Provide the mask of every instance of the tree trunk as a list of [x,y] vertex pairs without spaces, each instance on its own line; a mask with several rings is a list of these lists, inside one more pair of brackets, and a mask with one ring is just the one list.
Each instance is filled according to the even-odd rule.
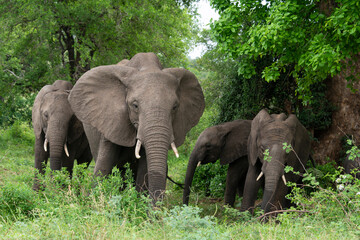
[[[318,142],[313,141],[313,149],[314,153],[313,157],[316,163],[322,164],[326,163],[327,157],[338,162],[341,155],[342,145],[341,140],[345,137],[349,137],[353,136],[357,144],[360,144],[360,102],[359,91],[353,92],[347,87],[348,82],[345,78],[351,74],[350,66],[345,70],[340,74],[326,81],[327,87],[327,96],[330,101],[336,108],[332,116],[332,123],[329,129],[315,133],[314,137],[318,139]],[[352,61],[356,63],[355,69],[355,73],[360,72],[360,64],[358,64],[360,57],[359,55]],[[360,83],[355,83],[353,87],[356,89],[360,89]]]

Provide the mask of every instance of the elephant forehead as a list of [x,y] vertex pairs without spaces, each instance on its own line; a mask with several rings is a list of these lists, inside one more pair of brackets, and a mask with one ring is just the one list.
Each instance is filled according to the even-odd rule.
[[277,123],[273,123],[273,124],[266,125],[261,129],[259,134],[260,138],[261,139],[269,141],[273,140],[274,141],[283,141],[290,140],[292,137],[292,132],[290,128],[289,128],[284,124]]
[[165,85],[169,87],[171,86],[178,87],[179,85],[179,80],[174,77],[176,76],[171,75],[171,74],[160,71],[155,71],[153,72],[140,72],[130,78],[130,80],[128,84],[130,87],[133,86],[137,87],[141,86],[141,87],[153,85],[160,86]]

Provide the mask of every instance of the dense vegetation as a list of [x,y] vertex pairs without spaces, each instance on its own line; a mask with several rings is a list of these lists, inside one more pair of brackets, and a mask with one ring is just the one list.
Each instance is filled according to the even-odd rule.
[[[0,236],[5,239],[114,239],[125,238],[148,239],[237,239],[241,238],[272,239],[354,239],[360,236],[360,181],[351,175],[344,175],[331,158],[326,165],[308,168],[303,186],[295,186],[290,198],[295,206],[267,224],[260,224],[261,210],[251,216],[222,206],[226,168],[217,164],[198,167],[194,180],[194,192],[191,196],[190,207],[181,206],[181,189],[169,182],[167,196],[157,210],[151,209],[147,198],[138,194],[128,178],[121,179],[118,172],[93,188],[92,176],[93,164],[87,169],[77,165],[72,181],[62,172],[55,174],[55,182],[48,172],[42,181],[46,187],[38,193],[32,191],[33,175],[33,154],[34,137],[31,126],[31,108],[38,90],[44,85],[60,78],[74,82],[87,70],[98,65],[113,64],[138,52],[156,52],[165,67],[185,66],[198,76],[206,96],[206,109],[198,125],[192,129],[183,145],[179,148],[181,157],[177,159],[169,153],[169,175],[178,182],[183,182],[188,158],[198,136],[206,127],[239,118],[250,119],[264,106],[274,113],[282,112],[295,113],[309,130],[320,130],[330,127],[333,107],[326,98],[325,80],[345,69],[353,67],[352,59],[359,51],[359,4],[356,0],[336,1],[319,0],[313,1],[271,1],[264,4],[256,0],[233,1],[227,0],[211,0],[211,5],[220,13],[220,19],[215,22],[197,38],[198,30],[192,0],[126,1],[111,0],[15,1],[1,1],[0,9],[0,159]],[[208,50],[202,58],[189,62],[185,55],[195,40],[208,43]],[[356,79],[356,72],[349,71],[349,84]],[[357,149],[348,147],[352,153],[358,154]],[[120,193],[119,186],[124,186],[125,190]],[[240,198],[234,206],[239,207]]]

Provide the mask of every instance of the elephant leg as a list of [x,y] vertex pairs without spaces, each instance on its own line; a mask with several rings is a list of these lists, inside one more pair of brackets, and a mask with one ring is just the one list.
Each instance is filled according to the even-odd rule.
[[63,163],[62,166],[63,167],[64,167],[69,174],[70,178],[72,178],[73,170],[74,163],[74,159],[73,156],[70,155],[70,157],[66,157],[66,158]]
[[47,163],[48,157],[49,157],[49,153],[44,151],[44,136],[42,136],[38,139],[35,139],[35,169],[38,171],[35,173],[35,177],[33,186],[33,190],[38,191],[40,186],[40,184],[37,175],[40,174],[44,174],[44,167]]
[[109,175],[112,171],[113,167],[117,164],[117,161],[119,157],[121,149],[115,144],[114,144],[103,137],[101,138],[99,145],[99,149],[97,154],[97,158],[95,166],[94,171],[95,176],[105,176]]
[[80,157],[77,158],[77,164],[82,164],[86,163],[86,167],[88,167],[89,166],[91,162],[93,157],[92,156],[91,151],[89,145],[88,145],[82,153]]
[[243,197],[244,193],[245,181],[246,181],[247,169],[246,170],[240,173],[240,177],[237,188],[238,189],[238,193],[239,197]]
[[232,207],[234,206],[235,199],[236,197],[236,193],[237,189],[241,176],[238,171],[239,170],[238,167],[240,165],[239,161],[235,161],[231,163],[230,163],[228,167],[226,182],[225,199],[225,205],[228,205]]
[[140,153],[142,158],[138,159],[137,175],[136,178],[136,190],[140,192],[143,192],[148,190],[148,180],[147,167],[147,163],[144,149],[141,149]]
[[243,198],[241,206],[240,211],[244,211],[248,210],[251,212],[253,212],[254,205],[257,198],[257,194],[260,187],[261,186],[262,186],[264,181],[264,177],[263,177],[257,181],[256,180],[257,177],[260,173],[260,167],[253,166],[249,166],[248,172],[247,172],[245,184],[244,189]]

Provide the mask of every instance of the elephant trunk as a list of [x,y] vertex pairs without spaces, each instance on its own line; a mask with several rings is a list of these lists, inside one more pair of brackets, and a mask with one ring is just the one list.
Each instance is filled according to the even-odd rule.
[[198,163],[199,161],[196,155],[194,150],[191,154],[188,164],[186,174],[184,186],[183,197],[183,204],[184,204],[188,205],[189,201],[190,192],[190,188],[192,184],[193,177]]
[[266,169],[265,171],[264,169],[265,177],[265,182],[263,199],[262,204],[262,208],[265,212],[266,213],[270,211],[275,205],[276,204],[274,200],[278,197],[277,194],[280,194],[279,193],[278,189],[281,177],[284,173],[283,172],[284,166],[277,160],[281,158],[277,158],[273,157],[270,163],[267,164]]
[[167,157],[172,133],[168,119],[164,115],[157,112],[153,112],[145,116],[148,118],[144,120],[146,123],[143,129],[143,140],[145,148],[147,161],[148,174],[149,188],[149,192],[154,204],[158,201],[162,200],[164,195],[166,186],[167,164]]
[[46,137],[48,139],[50,148],[50,166],[51,170],[60,170],[62,166],[64,156],[64,146],[66,142],[67,136],[67,127],[65,126],[60,127],[56,127],[56,131],[50,124],[47,132]]

